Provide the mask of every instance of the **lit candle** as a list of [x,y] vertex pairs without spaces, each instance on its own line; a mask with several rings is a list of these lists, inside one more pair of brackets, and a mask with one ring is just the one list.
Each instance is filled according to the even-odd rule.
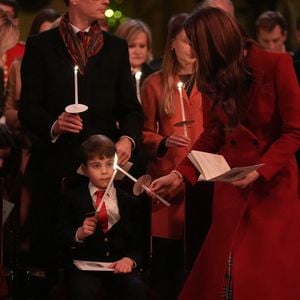
[[75,64],[74,71],[74,81],[75,97],[75,105],[79,104],[78,103],[78,77],[77,75],[79,67],[76,65]]
[[69,113],[76,114],[81,113],[87,110],[88,108],[88,106],[83,104],[79,104],[78,97],[78,74],[79,68],[76,64],[74,67],[74,90],[75,104],[71,104],[65,107],[65,111]]
[[142,72],[141,71],[137,71],[135,74],[136,87],[136,91],[137,97],[139,102],[141,103],[140,94],[140,81],[142,74]]
[[183,84],[181,81],[177,83],[177,88],[179,92],[180,100],[181,110],[183,125],[184,135],[187,136],[188,136],[187,133],[187,129],[185,121],[186,121],[184,105],[183,98],[182,87],[183,89]]

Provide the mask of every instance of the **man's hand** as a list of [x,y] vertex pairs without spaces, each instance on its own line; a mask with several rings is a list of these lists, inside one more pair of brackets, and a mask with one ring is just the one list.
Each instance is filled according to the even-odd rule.
[[121,137],[119,141],[116,143],[116,147],[118,156],[118,164],[121,166],[126,164],[129,160],[131,156],[132,142],[126,137]]
[[170,136],[166,139],[165,145],[167,148],[182,147],[189,147],[191,142],[190,138],[187,137],[183,135],[174,135],[174,134]]
[[73,114],[65,112],[63,112],[58,118],[53,127],[53,132],[52,132],[54,136],[58,136],[59,135],[67,132],[72,133],[78,133],[82,130],[83,126],[82,120],[80,116],[77,114]]
[[113,263],[108,267],[114,269],[114,273],[130,273],[132,270],[134,264],[132,260],[130,258],[126,257],[123,258]]
[[83,240],[87,237],[93,234],[95,230],[96,226],[98,220],[96,216],[91,216],[93,217],[89,217],[85,218],[85,219],[81,227],[80,226],[77,232],[77,237],[79,240]]

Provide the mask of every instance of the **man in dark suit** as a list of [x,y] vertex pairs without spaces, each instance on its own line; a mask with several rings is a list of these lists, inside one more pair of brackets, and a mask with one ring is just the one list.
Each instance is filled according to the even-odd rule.
[[[32,264],[53,268],[57,261],[57,249],[54,238],[54,231],[57,221],[58,202],[60,189],[61,178],[74,175],[79,164],[76,154],[81,142],[93,134],[103,134],[111,138],[115,143],[121,165],[127,162],[136,143],[139,143],[143,121],[142,111],[136,97],[131,78],[127,43],[101,30],[98,21],[105,18],[104,13],[109,2],[108,0],[95,1],[91,0],[80,1],[76,0],[65,1],[68,6],[68,11],[62,19],[58,28],[28,38],[25,54],[21,69],[22,85],[19,116],[23,127],[32,135],[33,144],[27,170],[28,179],[32,184],[32,229],[31,252]],[[80,114],[73,114],[65,112],[65,107],[74,103],[75,92],[74,87],[75,66],[79,66],[78,79],[78,96],[79,102],[88,106],[88,110]]]
[[[136,270],[140,268],[142,261],[143,244],[142,227],[143,219],[140,199],[132,197],[111,185],[110,181],[113,174],[113,169],[115,150],[115,145],[110,139],[102,135],[91,135],[82,145],[80,149],[83,173],[88,177],[89,181],[62,195],[59,233],[60,239],[67,249],[71,250],[71,254],[67,255],[66,276],[67,289],[71,300],[77,300],[85,299],[89,300],[98,299],[100,290],[106,292],[110,299],[147,299],[145,286]],[[73,259],[88,261],[108,262],[108,268],[114,271],[93,271],[81,270],[73,265]],[[94,213],[100,205],[99,212]]]

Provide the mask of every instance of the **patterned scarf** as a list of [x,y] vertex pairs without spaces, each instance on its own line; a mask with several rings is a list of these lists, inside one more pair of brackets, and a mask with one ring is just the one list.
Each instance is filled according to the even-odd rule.
[[85,67],[89,58],[97,54],[101,49],[103,45],[103,34],[101,29],[97,21],[93,22],[90,27],[89,31],[84,41],[83,41],[75,34],[73,29],[70,24],[68,14],[66,13],[61,20],[59,27],[60,34],[71,57],[74,65],[78,65],[80,72],[83,76]]

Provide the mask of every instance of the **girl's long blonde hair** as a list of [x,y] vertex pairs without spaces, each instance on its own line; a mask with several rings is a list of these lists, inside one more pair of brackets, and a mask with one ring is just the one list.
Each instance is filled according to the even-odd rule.
[[187,18],[188,18],[188,14],[184,13],[180,13],[180,14],[173,16],[170,20],[168,24],[168,30],[166,44],[165,48],[162,68],[163,84],[163,91],[162,98],[160,102],[160,113],[168,116],[172,116],[175,110],[175,106],[173,100],[173,94],[176,83],[174,79],[179,73],[181,69],[181,66],[176,56],[174,49],[172,49],[172,42],[176,37],[184,28],[184,24]]

